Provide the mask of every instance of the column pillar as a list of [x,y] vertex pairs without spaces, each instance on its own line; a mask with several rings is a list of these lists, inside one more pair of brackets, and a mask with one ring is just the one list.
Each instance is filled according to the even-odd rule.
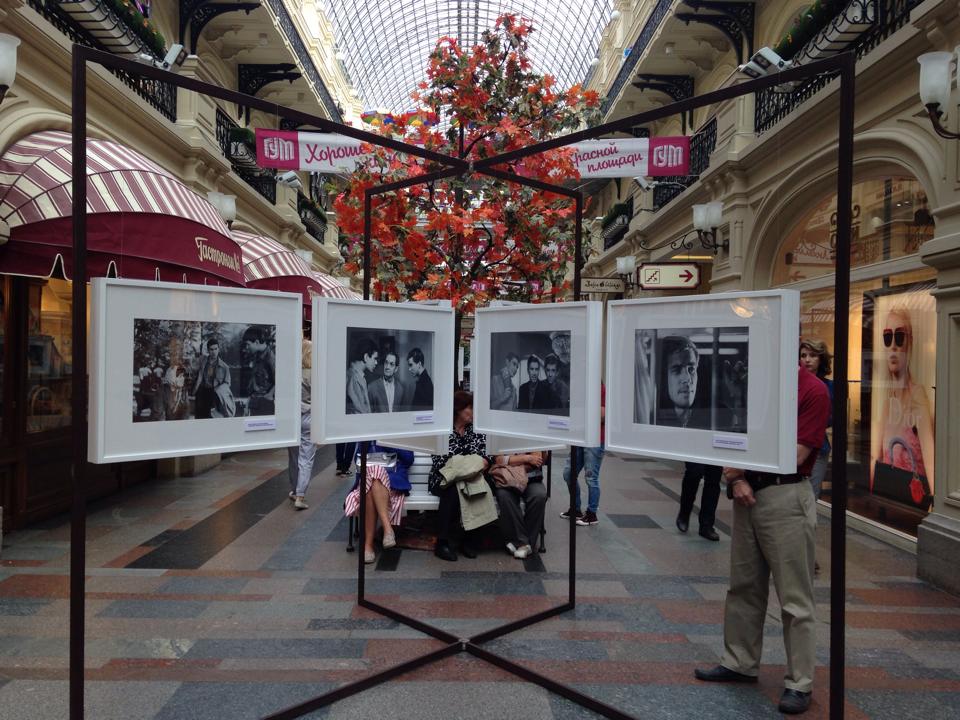
[[918,527],[918,576],[950,592],[960,593],[960,575],[957,571],[956,557],[960,557],[960,444],[950,440],[960,437],[960,355],[960,202],[934,210],[937,236],[924,244],[920,251],[921,260],[937,270],[937,287],[935,291],[937,316],[937,346],[935,408],[935,453],[934,508]]

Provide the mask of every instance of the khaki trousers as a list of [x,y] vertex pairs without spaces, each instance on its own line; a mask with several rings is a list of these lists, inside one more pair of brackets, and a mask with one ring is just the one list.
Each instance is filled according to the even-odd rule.
[[767,487],[756,493],[756,504],[748,510],[735,502],[731,555],[731,577],[725,605],[723,667],[746,675],[757,676],[761,659],[763,635],[771,572],[782,609],[781,613],[787,661],[787,669],[784,681],[785,688],[805,692],[812,691],[816,654],[815,605],[813,589],[816,513],[812,485],[805,480],[793,484]]

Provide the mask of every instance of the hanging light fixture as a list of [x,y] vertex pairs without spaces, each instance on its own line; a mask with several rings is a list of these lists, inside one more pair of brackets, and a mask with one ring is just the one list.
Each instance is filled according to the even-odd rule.
[[713,250],[716,255],[720,248],[727,250],[729,246],[728,240],[718,242],[718,229],[722,222],[723,205],[722,201],[715,201],[702,204],[693,204],[693,225],[703,249]]
[[[920,67],[919,92],[921,101],[926,108],[934,129],[939,136],[949,139],[960,139],[960,134],[950,132],[940,122],[950,105],[951,89],[951,63],[954,57],[954,53],[944,52],[932,52],[918,56]],[[960,46],[956,52],[960,55]]]
[[12,86],[16,76],[17,66],[17,48],[21,42],[20,39],[10,34],[0,33],[0,102],[2,102],[10,86]]

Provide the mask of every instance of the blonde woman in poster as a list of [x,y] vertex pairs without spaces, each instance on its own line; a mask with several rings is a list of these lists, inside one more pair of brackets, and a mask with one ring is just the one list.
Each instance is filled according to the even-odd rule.
[[[879,395],[879,413],[872,425],[871,451],[873,456],[871,490],[882,495],[892,495],[897,499],[912,499],[914,505],[924,506],[927,493],[932,493],[934,474],[934,418],[929,399],[923,386],[915,382],[911,369],[912,354],[915,342],[910,309],[903,307],[893,307],[885,315],[881,330],[880,362],[874,365],[874,392]],[[907,488],[891,487],[891,480],[902,475],[895,470],[906,471],[927,480],[926,488],[922,480],[907,480]]]

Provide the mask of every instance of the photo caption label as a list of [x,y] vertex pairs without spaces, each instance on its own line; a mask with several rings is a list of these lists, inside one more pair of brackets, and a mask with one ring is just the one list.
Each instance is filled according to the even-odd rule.
[[244,432],[250,432],[272,430],[276,430],[276,418],[270,418],[265,419],[255,418],[248,418],[244,420]]
[[547,421],[547,428],[554,430],[562,430],[569,431],[570,427],[569,419],[561,417],[549,417]]
[[434,422],[434,415],[431,411],[430,413],[419,413],[414,416],[413,424],[429,424]]
[[712,447],[717,448],[744,451],[748,450],[747,436],[713,435]]

